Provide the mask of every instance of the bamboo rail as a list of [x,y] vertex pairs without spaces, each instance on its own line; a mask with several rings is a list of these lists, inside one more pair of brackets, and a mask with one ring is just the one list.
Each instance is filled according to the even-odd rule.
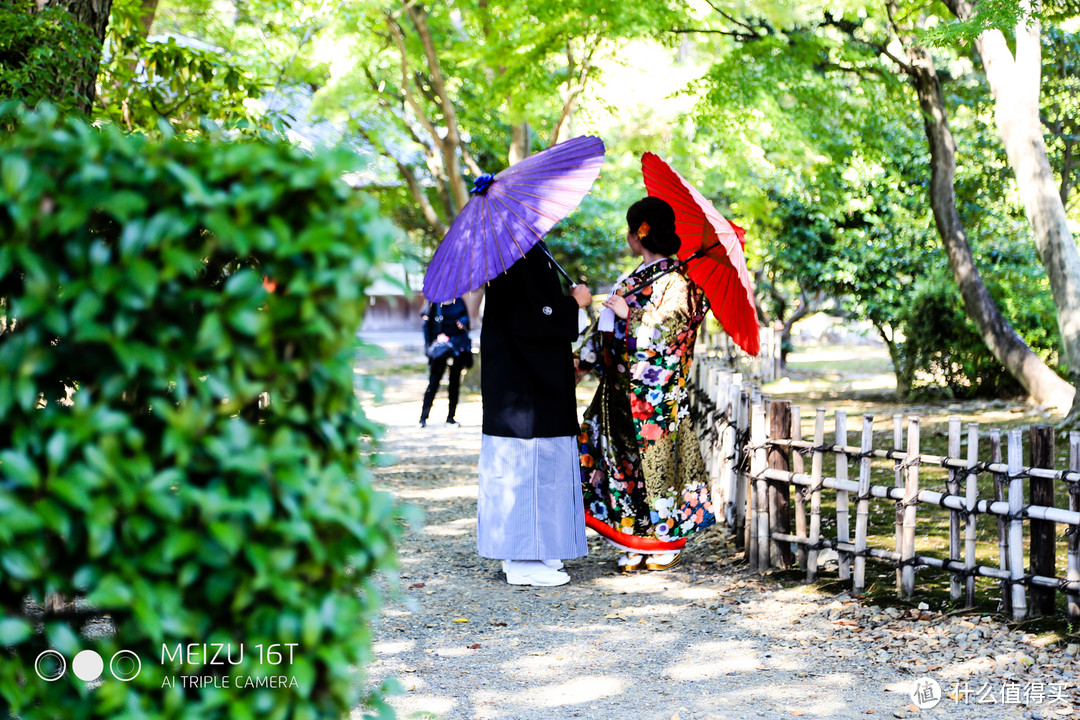
[[[1053,468],[1053,428],[1030,427],[1033,461],[1024,465],[1024,430],[986,430],[950,417],[946,457],[920,451],[920,417],[893,415],[891,448],[874,447],[874,416],[864,415],[859,446],[850,446],[846,412],[834,412],[832,442],[826,442],[826,410],[818,407],[813,416],[813,440],[802,439],[802,408],[766,398],[739,375],[722,368],[722,358],[703,358],[696,364],[691,393],[695,416],[703,422],[701,437],[714,498],[736,543],[744,547],[750,567],[760,572],[795,561],[805,569],[808,582],[817,578],[820,552],[828,548],[838,552],[840,579],[850,580],[856,596],[866,590],[866,557],[894,564],[899,595],[913,597],[918,568],[934,568],[950,573],[950,597],[955,603],[975,604],[978,576],[998,580],[1002,608],[1016,619],[1051,611],[1059,592],[1065,595],[1065,612],[1070,621],[1080,621],[1080,432],[1070,432],[1068,468]],[[948,557],[940,558],[916,552],[916,533],[930,504],[949,511]],[[895,548],[869,547],[870,506],[875,502],[896,503]],[[976,556],[979,520],[992,517],[997,529],[996,565],[980,564]],[[1055,578],[1056,525],[1065,524],[1066,574]],[[823,533],[822,492],[835,501],[835,521],[829,534]],[[923,476],[934,467],[947,471],[943,491],[927,487]],[[988,475],[993,479],[993,495],[980,496],[978,478]],[[1055,485],[1068,500],[1066,509],[1055,504]],[[826,457],[833,458],[833,475],[824,472]],[[1039,542],[1024,542],[1038,529]],[[891,470],[880,468],[880,461],[892,462]],[[854,462],[858,479],[848,477]],[[854,537],[850,529],[854,502]],[[810,456],[807,474],[803,456]],[[781,426],[790,416],[790,429]],[[795,493],[788,507],[789,489]]]

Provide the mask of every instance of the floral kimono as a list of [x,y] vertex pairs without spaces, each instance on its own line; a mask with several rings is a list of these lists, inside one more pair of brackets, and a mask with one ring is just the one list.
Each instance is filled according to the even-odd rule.
[[664,275],[634,295],[631,291],[671,268],[678,261],[668,257],[634,271],[614,288],[626,298],[630,309],[627,320],[616,319],[614,332],[598,332],[594,324],[580,351],[581,367],[593,367],[601,383],[584,417],[579,438],[580,460],[585,507],[590,527],[632,550],[648,550],[663,546],[682,547],[687,536],[715,522],[704,465],[689,408],[687,384],[697,330],[708,308],[702,292],[680,269]]

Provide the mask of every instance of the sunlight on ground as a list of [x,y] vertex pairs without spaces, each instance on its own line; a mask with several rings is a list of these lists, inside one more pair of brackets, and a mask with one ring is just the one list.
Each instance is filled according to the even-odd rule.
[[408,652],[414,649],[416,645],[415,641],[409,640],[398,642],[385,642],[375,643],[372,648],[375,653],[381,655],[393,655]]
[[553,707],[590,702],[622,693],[626,687],[626,680],[607,676],[584,676],[553,685],[531,689],[525,696],[529,704],[541,707]]
[[722,642],[708,642],[696,644],[693,648],[692,655],[685,661],[662,670],[659,676],[680,681],[698,681],[736,673],[755,672],[760,669],[760,659],[756,648],[748,641],[729,641]]
[[463,518],[457,520],[446,522],[439,525],[427,525],[423,530],[423,534],[434,536],[452,536],[475,535],[477,522],[475,518]]
[[470,484],[423,490],[399,490],[396,494],[403,500],[435,500],[458,499],[476,499],[478,494],[478,488],[477,484]]

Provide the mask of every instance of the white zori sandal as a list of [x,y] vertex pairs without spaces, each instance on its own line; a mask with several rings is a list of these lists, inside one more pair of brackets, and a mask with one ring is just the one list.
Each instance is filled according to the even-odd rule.
[[677,550],[669,552],[648,555],[645,564],[645,568],[649,570],[665,570],[678,565],[681,560],[681,552]]
[[554,569],[548,566],[542,561],[503,560],[502,566],[507,582],[512,585],[525,585],[546,587],[563,585],[569,582],[570,578],[568,574],[560,570]]
[[630,573],[642,570],[644,567],[646,559],[646,555],[630,552],[626,552],[619,557],[617,562],[619,571],[623,573]]

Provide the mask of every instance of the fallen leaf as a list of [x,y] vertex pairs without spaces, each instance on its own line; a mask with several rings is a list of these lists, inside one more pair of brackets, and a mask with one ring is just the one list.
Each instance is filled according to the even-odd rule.
[[459,619],[455,619],[451,622],[456,623],[468,623],[469,621],[468,619],[462,618],[457,618]]
[[467,646],[466,645],[467,649],[475,650],[476,649],[480,649],[482,644],[478,643],[474,643]]
[[499,621],[495,621],[493,620],[489,622],[493,626],[502,627],[506,627],[507,623]]
[[804,714],[803,711],[797,710],[794,710],[790,711],[790,714],[794,716],[801,716]]
[[415,589],[417,589],[425,587],[425,583],[423,582],[418,582],[410,585],[410,588]]

